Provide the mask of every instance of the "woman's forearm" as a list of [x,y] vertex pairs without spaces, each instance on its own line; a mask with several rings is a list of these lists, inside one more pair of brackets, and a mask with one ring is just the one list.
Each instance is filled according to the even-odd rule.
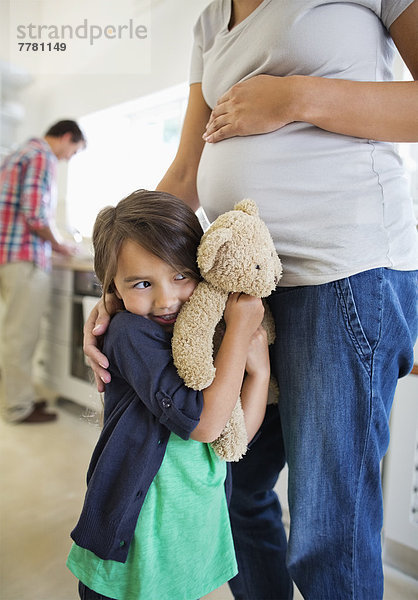
[[165,174],[163,178],[155,189],[169,193],[181,199],[195,211],[199,208],[199,202],[196,183],[196,173],[192,173],[190,177],[180,169],[176,169],[174,163]]
[[210,110],[203,97],[201,83],[191,84],[187,110],[184,121],[178,150],[172,163],[158,185],[157,190],[168,192],[180,198],[195,210],[199,207],[197,188],[197,171],[204,144],[202,134],[210,114]]
[[293,80],[296,109],[295,120],[305,121],[331,132],[352,136],[383,141],[404,142],[418,142],[418,81],[398,82],[362,82],[316,77],[294,76]]
[[252,78],[234,85],[218,102],[211,115],[204,136],[206,142],[215,143],[234,136],[246,136],[271,132],[294,122],[307,122],[330,132],[368,139],[397,142],[418,142],[418,82],[363,82],[307,76],[292,76],[284,77],[269,75],[258,75]]

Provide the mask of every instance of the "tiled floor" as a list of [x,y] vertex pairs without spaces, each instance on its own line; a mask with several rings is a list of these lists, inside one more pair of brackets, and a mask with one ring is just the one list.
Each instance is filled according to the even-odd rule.
[[[0,508],[0,600],[77,600],[76,582],[64,564],[71,544],[69,534],[79,514],[85,487],[85,474],[92,450],[99,433],[98,425],[84,417],[80,408],[71,403],[60,403],[58,422],[44,425],[7,425],[0,422],[0,471],[1,485]],[[385,600],[418,600],[418,582],[386,568],[386,583]],[[204,600],[231,600],[232,596],[226,585],[206,596]],[[296,593],[295,600],[300,600],[301,596]]]

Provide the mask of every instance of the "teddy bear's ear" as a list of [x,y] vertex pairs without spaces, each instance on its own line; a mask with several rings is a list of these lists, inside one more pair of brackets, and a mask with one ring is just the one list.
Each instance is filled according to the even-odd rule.
[[218,229],[209,229],[204,235],[198,249],[197,258],[199,269],[201,270],[202,274],[208,272],[214,265],[219,249],[226,243],[232,239],[232,232],[230,228],[223,227]]
[[253,200],[249,199],[244,199],[238,203],[234,206],[234,210],[239,210],[252,216],[257,216],[259,215],[259,211],[257,205]]

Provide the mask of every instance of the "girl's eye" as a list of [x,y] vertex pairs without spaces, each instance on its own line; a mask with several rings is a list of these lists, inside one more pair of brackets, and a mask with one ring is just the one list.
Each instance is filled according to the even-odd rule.
[[186,277],[180,273],[175,276],[175,280],[182,280],[186,279]]
[[134,285],[134,288],[140,289],[144,289],[147,288],[151,285],[150,282],[146,281],[141,281]]

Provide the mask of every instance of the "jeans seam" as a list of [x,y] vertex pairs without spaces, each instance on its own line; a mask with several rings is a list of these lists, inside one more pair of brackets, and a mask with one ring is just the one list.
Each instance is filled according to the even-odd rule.
[[369,401],[369,405],[367,429],[363,446],[363,450],[361,460],[356,489],[356,497],[354,515],[354,522],[352,540],[352,580],[351,584],[352,594],[352,599],[355,600],[356,597],[355,592],[356,578],[355,576],[357,560],[356,551],[356,539],[358,528],[358,517],[360,502],[360,482],[362,478],[367,450],[369,443],[372,418],[373,404],[373,358],[372,356],[371,365]]
[[368,341],[371,350],[369,380],[370,384],[369,391],[369,401],[368,420],[362,455],[356,492],[356,496],[352,545],[352,598],[355,600],[357,591],[356,586],[357,580],[355,576],[357,566],[356,545],[355,540],[358,529],[358,516],[361,499],[360,494],[361,487],[360,483],[363,476],[364,468],[368,449],[370,442],[370,436],[374,409],[375,411],[374,390],[375,367],[376,355],[382,341],[383,315],[385,302],[383,289],[384,285],[384,279],[381,271],[378,277],[380,285],[377,292],[378,298],[378,305],[380,309],[378,334],[375,342],[372,347]]
[[356,579],[355,575],[357,562],[355,538],[358,528],[358,512],[360,504],[360,482],[363,475],[365,461],[370,440],[370,435],[374,406],[374,391],[375,359],[376,354],[382,339],[382,327],[384,307],[383,289],[382,276],[380,282],[380,312],[379,333],[371,355],[370,368],[370,380],[369,403],[368,421],[361,462],[357,487],[355,508],[353,536],[352,543],[353,543],[352,552],[352,598],[355,600],[356,596]]
[[347,332],[352,342],[356,352],[361,359],[361,363],[366,372],[370,376],[371,372],[371,368],[367,363],[368,360],[372,361],[373,354],[370,347],[370,354],[369,359],[366,355],[361,347],[353,328],[350,318],[350,314],[348,305],[342,287],[340,279],[339,281],[334,282],[334,283],[337,294],[343,314],[346,326]]

